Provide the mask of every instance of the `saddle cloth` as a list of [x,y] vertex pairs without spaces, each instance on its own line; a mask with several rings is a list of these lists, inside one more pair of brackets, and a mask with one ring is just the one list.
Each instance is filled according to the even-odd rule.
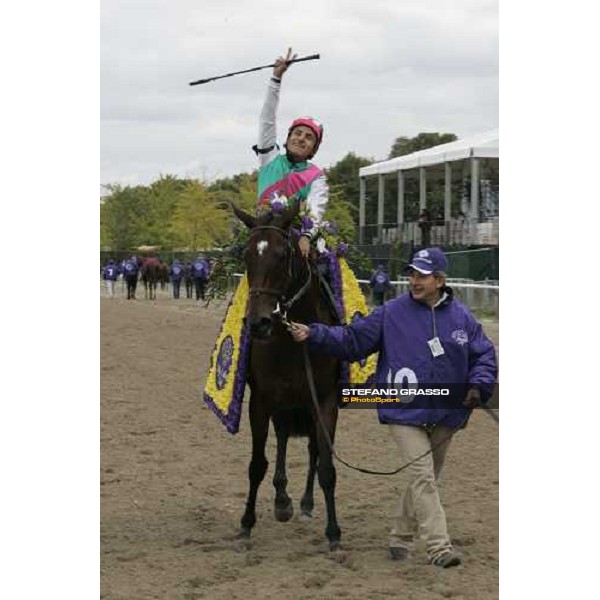
[[[210,407],[232,435],[238,432],[246,383],[250,341],[248,329],[243,323],[248,297],[248,277],[244,275],[228,306],[226,314],[211,357],[211,361],[203,395],[204,402]],[[354,275],[344,258],[337,258],[331,253],[329,261],[332,285],[338,311],[346,323],[352,322],[368,313],[367,304]],[[374,376],[376,367],[376,355],[371,355],[367,359],[352,363],[342,363],[340,371],[340,382],[351,382],[355,384],[364,384]]]

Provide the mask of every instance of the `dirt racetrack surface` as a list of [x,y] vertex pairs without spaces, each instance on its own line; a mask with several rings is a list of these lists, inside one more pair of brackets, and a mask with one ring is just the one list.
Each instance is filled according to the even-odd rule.
[[[257,520],[248,550],[235,539],[245,502],[251,441],[246,405],[238,434],[232,437],[200,398],[210,357],[226,304],[204,308],[191,299],[172,300],[163,290],[156,301],[143,300],[143,289],[136,300],[101,298],[101,598],[108,600],[280,599],[285,600],[341,599],[480,600],[498,598],[498,426],[484,411],[476,410],[467,429],[456,435],[446,461],[442,492],[450,534],[465,561],[462,567],[444,570],[427,565],[422,547],[404,563],[391,562],[387,556],[387,535],[403,482],[402,476],[382,477],[362,474],[337,464],[337,506],[343,549],[330,554],[324,532],[324,500],[316,483],[313,520],[298,520],[299,500],[303,490],[307,465],[306,439],[291,439],[288,448],[288,488],[296,512],[288,523],[277,522],[273,517],[275,437],[271,427],[267,450],[269,469],[258,494]],[[345,460],[370,468],[392,470],[399,465],[389,433],[377,421],[375,410],[341,410],[335,447]],[[498,343],[498,325],[486,322],[486,332]]]

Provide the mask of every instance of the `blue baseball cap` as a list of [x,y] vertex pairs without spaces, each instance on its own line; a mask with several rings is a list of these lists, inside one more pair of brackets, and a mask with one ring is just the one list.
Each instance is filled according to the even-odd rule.
[[436,247],[432,247],[417,251],[413,257],[411,263],[406,267],[405,271],[412,269],[414,269],[423,274],[426,275],[439,272],[446,272],[448,267],[447,260],[442,250]]

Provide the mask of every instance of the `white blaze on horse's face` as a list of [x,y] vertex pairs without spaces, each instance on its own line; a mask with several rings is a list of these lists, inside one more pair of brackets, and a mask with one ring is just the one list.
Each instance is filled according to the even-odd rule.
[[262,258],[263,253],[268,247],[268,241],[264,240],[258,242],[256,248],[257,248],[258,256]]

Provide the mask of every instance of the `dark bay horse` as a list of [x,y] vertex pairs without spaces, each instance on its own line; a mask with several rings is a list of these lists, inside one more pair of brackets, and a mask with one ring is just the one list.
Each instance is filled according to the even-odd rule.
[[[274,510],[276,520],[287,521],[293,516],[293,503],[287,493],[286,450],[289,436],[308,436],[309,464],[305,490],[300,502],[301,515],[312,516],[315,472],[325,497],[327,518],[326,533],[331,551],[339,548],[341,532],[337,522],[335,504],[336,471],[333,463],[331,450],[319,421],[308,386],[302,344],[295,343],[279,316],[283,313],[290,320],[306,323],[318,321],[332,325],[333,318],[320,294],[318,276],[301,254],[290,225],[299,207],[255,218],[234,206],[235,215],[251,230],[244,254],[249,286],[249,299],[246,316],[251,338],[248,381],[251,391],[249,410],[252,438],[252,455],[249,467],[249,489],[245,511],[241,520],[240,538],[248,538],[256,521],[255,508],[257,492],[268,468],[265,448],[271,419],[277,437],[277,454],[273,484],[276,490]],[[338,413],[336,384],[339,376],[339,361],[327,355],[309,354],[318,393],[318,412],[332,441],[334,440]]]
[[157,284],[160,279],[160,266],[161,264],[157,258],[151,257],[143,260],[141,270],[141,277],[145,290],[145,298],[151,300],[156,299],[156,292]]
[[165,290],[170,281],[169,266],[166,262],[160,262],[159,266],[159,270],[158,279],[160,283],[161,290]]

